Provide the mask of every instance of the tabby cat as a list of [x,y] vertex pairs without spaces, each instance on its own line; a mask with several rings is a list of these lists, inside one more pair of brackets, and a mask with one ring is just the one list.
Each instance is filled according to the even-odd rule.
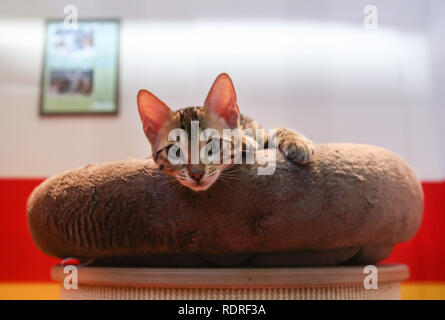
[[[220,175],[233,165],[233,160],[230,164],[222,162],[218,164],[212,163],[207,164],[200,161],[194,164],[191,163],[190,147],[187,151],[188,155],[186,162],[176,163],[169,161],[169,152],[175,142],[168,138],[170,131],[181,127],[190,137],[192,121],[199,121],[199,131],[209,128],[217,130],[223,138],[223,129],[240,129],[241,134],[248,129],[254,130],[261,128],[257,123],[239,112],[235,90],[231,78],[226,73],[222,73],[215,80],[202,107],[189,107],[174,111],[154,95],[146,90],[140,90],[137,97],[138,109],[145,133],[151,145],[153,158],[160,170],[176,179],[183,185],[194,191],[202,191],[206,190],[215,183]],[[302,135],[283,127],[277,127],[276,132],[276,144],[280,151],[289,159],[298,164],[305,164],[312,161],[314,149],[311,141]],[[200,148],[209,141],[200,142]],[[267,149],[267,139],[264,145]],[[177,153],[183,152],[178,149]]]

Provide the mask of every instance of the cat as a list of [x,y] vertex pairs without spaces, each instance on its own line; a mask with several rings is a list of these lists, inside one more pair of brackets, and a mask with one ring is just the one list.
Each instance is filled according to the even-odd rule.
[[[151,145],[153,159],[161,171],[173,177],[183,185],[194,191],[203,191],[208,189],[217,181],[219,176],[234,164],[232,163],[207,164],[200,162],[192,164],[189,147],[187,161],[182,163],[172,163],[168,157],[170,149],[176,143],[168,139],[169,132],[174,129],[180,128],[186,131],[190,138],[192,122],[199,121],[199,131],[209,128],[217,130],[223,137],[222,130],[227,129],[239,129],[241,134],[248,129],[254,130],[261,128],[255,121],[241,114],[238,107],[236,94],[233,83],[228,74],[222,73],[215,80],[202,107],[189,107],[173,111],[163,102],[149,91],[143,89],[139,91],[137,98],[138,109],[144,132]],[[284,127],[277,127],[276,132],[276,144],[279,150],[289,159],[298,164],[306,164],[312,161],[314,156],[314,148],[312,142],[302,135]],[[200,148],[208,142],[200,142]],[[179,155],[182,152],[178,149],[175,154]],[[242,143],[247,143],[248,139],[244,139]],[[264,145],[267,149],[267,138]]]

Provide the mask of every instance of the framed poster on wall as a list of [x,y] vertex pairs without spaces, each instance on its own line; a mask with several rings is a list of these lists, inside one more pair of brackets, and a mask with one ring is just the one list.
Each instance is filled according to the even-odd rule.
[[46,37],[42,78],[40,111],[41,115],[90,114],[117,114],[118,108],[118,79],[119,57],[119,20],[79,20],[76,27],[64,25],[63,21],[54,21],[46,22]]

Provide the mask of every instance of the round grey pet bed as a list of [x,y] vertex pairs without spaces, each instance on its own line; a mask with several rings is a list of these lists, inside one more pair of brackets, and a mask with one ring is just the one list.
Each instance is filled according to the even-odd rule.
[[180,186],[171,178],[161,173],[150,160],[131,159],[118,162],[90,165],[50,177],[35,189],[28,200],[28,224],[34,243],[47,255],[63,258],[76,257],[82,260],[94,259],[96,265],[156,266],[162,267],[257,266],[269,267],[318,266],[345,264],[373,264],[387,257],[395,244],[409,240],[419,228],[423,209],[423,195],[420,183],[407,163],[391,152],[374,146],[347,144],[324,144],[316,146],[316,157],[313,163],[306,165],[297,165],[277,154],[277,167],[274,175],[257,175],[257,165],[237,165],[237,176],[232,180],[219,180],[206,192],[195,192]]

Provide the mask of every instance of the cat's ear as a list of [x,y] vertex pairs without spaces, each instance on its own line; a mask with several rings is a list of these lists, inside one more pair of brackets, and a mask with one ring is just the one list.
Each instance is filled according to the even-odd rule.
[[169,121],[172,113],[169,107],[163,102],[150,92],[146,90],[140,90],[137,97],[137,101],[139,114],[142,122],[144,131],[151,144],[154,144],[157,140],[159,131],[165,123]]
[[215,113],[226,122],[228,126],[232,129],[238,127],[239,121],[239,109],[237,103],[237,99],[236,94],[233,83],[231,79],[228,74],[222,73],[217,77],[212,86],[210,90],[204,103],[204,107],[209,110]]

